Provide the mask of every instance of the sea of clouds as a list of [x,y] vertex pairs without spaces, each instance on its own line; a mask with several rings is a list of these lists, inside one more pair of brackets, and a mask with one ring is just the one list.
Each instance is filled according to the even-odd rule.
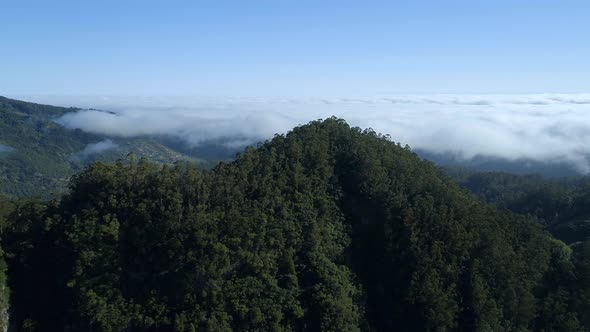
[[176,97],[51,97],[39,98],[35,101],[66,106],[74,106],[111,111],[105,112],[87,109],[65,115],[55,121],[65,126],[90,132],[127,137],[142,135],[166,135],[178,138],[193,146],[198,145],[205,141],[223,139],[230,145],[239,146],[270,138],[276,133],[284,133],[297,125],[333,115],[345,119],[349,124],[365,128],[370,127],[381,133],[390,135],[395,141],[409,145],[413,148],[438,153],[451,153],[465,159],[481,156],[499,157],[508,160],[527,159],[546,162],[567,163],[587,174],[590,170],[590,94],[534,94],[528,95],[432,95],[386,96],[355,98],[268,98]]

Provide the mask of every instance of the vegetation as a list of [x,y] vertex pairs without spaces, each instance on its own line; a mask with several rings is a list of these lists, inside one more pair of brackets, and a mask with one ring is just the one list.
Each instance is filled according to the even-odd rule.
[[547,233],[534,216],[522,216],[482,203],[460,187],[442,171],[409,150],[372,131],[349,127],[343,120],[331,119],[312,122],[240,154],[234,162],[220,164],[212,170],[200,170],[188,164],[156,165],[143,160],[112,164],[95,163],[74,178],[69,192],[59,200],[47,203],[31,202],[14,205],[1,239],[8,263],[8,281],[11,291],[11,325],[21,331],[189,331],[204,330],[447,331],[452,330],[487,331],[584,331],[590,327],[590,240],[568,246]]
[[[153,162],[164,163],[171,163],[178,160],[188,160],[207,167],[210,163],[202,158],[203,149],[179,149],[182,145],[167,139],[152,137],[120,138],[112,138],[116,144],[116,148],[102,153],[80,157],[79,153],[89,144],[100,142],[111,137],[86,133],[78,129],[70,130],[53,121],[68,112],[78,111],[80,109],[56,107],[31,103],[0,97],[0,193],[14,197],[29,197],[33,196],[48,199],[58,196],[66,190],[70,177],[79,172],[90,163],[99,160],[112,162],[123,157],[129,153],[148,158]],[[220,158],[221,154],[211,156]]]
[[539,176],[523,176],[494,172],[469,174],[464,172],[453,172],[460,184],[483,200],[494,204],[500,208],[509,210],[515,213],[533,216],[556,237],[569,244],[586,240],[590,237],[590,182],[588,177],[582,177],[553,179],[549,180]]
[[[9,297],[10,293],[8,288],[6,271],[7,269],[6,261],[2,250],[0,247],[0,330],[7,331],[9,324]],[[0,232],[4,230],[8,222],[7,219],[14,211],[16,207],[15,203],[7,198],[0,196]]]

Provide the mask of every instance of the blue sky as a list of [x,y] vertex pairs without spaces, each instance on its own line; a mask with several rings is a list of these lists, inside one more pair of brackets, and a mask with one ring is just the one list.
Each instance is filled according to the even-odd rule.
[[520,93],[570,93],[587,92],[590,75],[590,1],[476,1],[304,1],[222,1],[13,1],[0,1],[0,95],[195,95],[264,96],[340,96],[449,93],[453,94]]

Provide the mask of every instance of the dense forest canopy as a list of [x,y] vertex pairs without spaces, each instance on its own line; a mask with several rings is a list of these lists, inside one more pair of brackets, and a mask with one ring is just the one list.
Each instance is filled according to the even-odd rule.
[[[57,201],[4,204],[9,216],[2,224],[2,243],[8,265],[11,324],[21,331],[185,331],[208,330],[442,331],[461,330],[486,331],[584,331],[590,327],[590,240],[571,241],[569,246],[549,234],[540,221],[554,223],[552,206],[539,213],[510,205],[529,194],[514,192],[506,200],[486,185],[473,185],[475,178],[463,179],[461,184],[481,188],[477,194],[501,205],[500,209],[478,200],[432,163],[423,160],[410,150],[370,130],[349,127],[343,120],[315,121],[241,153],[236,160],[205,171],[184,163],[162,166],[131,156],[129,161],[113,164],[95,163],[74,178],[67,194]],[[560,188],[555,191],[555,209],[561,209]],[[508,209],[528,213],[519,216]]]
[[467,172],[454,169],[449,171],[458,181],[460,185],[467,189],[483,200],[491,203],[502,209],[510,210],[515,213],[533,216],[557,238],[569,244],[582,241],[590,237],[590,179],[586,177],[577,177],[553,179],[547,179],[537,175],[522,176],[511,174],[495,172],[477,173]]

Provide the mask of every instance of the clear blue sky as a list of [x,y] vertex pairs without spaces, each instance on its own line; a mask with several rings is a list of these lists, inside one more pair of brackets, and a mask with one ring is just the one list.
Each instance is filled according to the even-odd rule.
[[0,95],[47,94],[70,95],[151,95],[342,96],[386,94],[588,92],[590,84],[590,1],[545,0],[471,1],[364,1],[247,0],[233,1],[54,1],[0,0]]

